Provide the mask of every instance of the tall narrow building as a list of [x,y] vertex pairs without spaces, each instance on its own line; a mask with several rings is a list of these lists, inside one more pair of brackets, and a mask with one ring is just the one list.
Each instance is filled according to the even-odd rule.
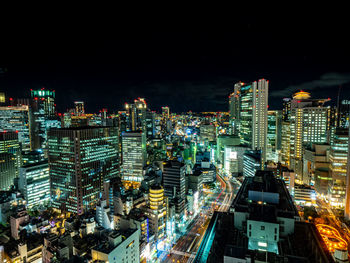
[[230,111],[230,117],[232,124],[234,133],[237,132],[241,140],[242,144],[254,150],[262,150],[262,162],[266,162],[267,140],[268,118],[268,88],[269,84],[268,80],[261,79],[247,84],[240,82],[234,85],[234,93],[230,95]]
[[95,208],[103,191],[103,182],[109,179],[119,176],[118,131],[116,127],[80,127],[78,128],[71,128],[53,129],[49,131],[48,148],[48,154],[51,184],[51,198],[53,207],[62,211],[80,214],[87,210]]
[[146,151],[146,137],[144,132],[140,131],[136,131],[134,132],[123,132],[122,135],[122,178],[124,185],[128,188],[138,188],[143,180],[143,169],[146,163],[147,154]]
[[272,111],[268,111],[268,120],[267,141],[267,160],[278,162],[278,158],[281,147],[281,128],[282,116],[282,112],[278,110],[270,110]]
[[145,132],[146,132],[146,119],[147,105],[145,99],[141,98],[137,98],[139,99],[135,99],[133,104],[126,103],[125,106],[127,121],[127,131],[134,131],[141,130]]
[[314,143],[327,143],[328,139],[330,119],[330,107],[325,107],[324,104],[331,99],[312,99],[309,93],[301,91],[294,94],[292,101],[291,99],[290,128],[290,168],[294,170],[298,179],[302,181],[302,163],[303,149],[304,145]]
[[[345,206],[344,215],[346,219],[350,219],[350,140],[348,140],[347,160],[347,168],[346,185],[346,191]],[[350,133],[350,124],[349,126],[349,135]]]

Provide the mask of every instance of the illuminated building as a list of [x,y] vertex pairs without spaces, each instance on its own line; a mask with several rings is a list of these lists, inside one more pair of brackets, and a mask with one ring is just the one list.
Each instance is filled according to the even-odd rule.
[[166,206],[163,187],[159,185],[153,185],[149,190],[149,206],[150,210],[146,210],[146,216],[148,217],[151,234],[154,234],[157,240],[161,239],[165,235],[166,217],[167,217],[166,210]]
[[192,174],[188,174],[187,176],[188,182],[188,189],[193,191],[192,192],[192,193],[197,195],[197,200],[202,198],[203,190],[203,184],[204,176],[201,170],[197,169],[195,170],[194,170]]
[[23,194],[26,201],[27,207],[32,207],[37,205],[44,204],[50,201],[50,183],[49,166],[47,160],[42,162],[36,163],[26,165],[20,168],[19,185],[19,189]]
[[146,126],[146,137],[149,138],[153,138],[155,135],[155,112],[153,112],[149,110],[147,110],[146,115],[146,120],[145,118]]
[[275,111],[268,111],[268,119],[267,140],[267,160],[272,160],[270,161],[278,162],[278,152],[280,151],[281,147],[281,136],[282,136],[281,132],[282,112],[277,110],[273,110]]
[[84,115],[85,114],[84,103],[83,101],[75,101],[74,104],[75,111],[75,115],[80,116],[80,115]]
[[21,150],[20,145],[18,141],[18,133],[12,132],[1,132],[0,135],[0,190],[7,190],[14,183],[14,179],[18,177],[19,171],[21,164]]
[[311,206],[316,204],[316,193],[314,189],[310,186],[306,185],[303,185],[295,184],[294,188],[293,195],[294,200],[297,205],[306,206]]
[[241,140],[241,144],[245,145],[254,150],[262,150],[262,164],[264,164],[266,160],[267,140],[268,114],[267,110],[268,108],[268,87],[269,83],[266,79],[261,79],[248,84],[240,83],[235,84],[233,97],[235,98],[233,103],[239,105],[232,105],[233,109],[237,109],[231,117],[234,121],[234,127],[238,127],[238,134]]
[[[231,133],[229,134],[237,135],[238,137],[239,133],[239,129],[238,124],[239,118],[240,104],[239,97],[240,99],[239,93],[238,86],[237,86],[237,90],[229,95],[229,122]],[[234,85],[236,86],[238,84]]]
[[104,262],[116,263],[119,262],[138,263],[140,262],[139,239],[139,229],[129,229],[125,231],[116,231],[108,232],[106,237],[102,239],[100,243],[99,243],[91,249],[91,253],[92,259],[95,262],[99,261]]
[[18,139],[21,144],[23,152],[24,151],[32,150],[34,146],[33,143],[33,125],[32,112],[30,107],[26,105],[18,106],[0,107],[0,132],[9,131],[18,132]]
[[320,168],[329,169],[329,155],[330,145],[326,144],[321,144],[313,143],[304,146],[302,165],[303,164],[302,170],[303,170],[302,178],[297,176],[298,183],[300,184],[315,185],[315,175]]
[[40,150],[30,151],[22,152],[22,161],[23,165],[26,165],[40,162],[45,160],[45,156],[43,151],[39,149]]
[[[46,123],[50,120],[54,120],[59,121],[55,117],[56,113],[55,100],[55,91],[46,90],[43,88],[39,90],[31,90],[32,106],[33,110],[34,130],[34,149],[47,149],[47,131],[52,125]],[[58,128],[59,128],[61,124],[54,123],[56,124],[52,124]]]
[[249,150],[251,151],[246,151],[243,156],[243,176],[246,177],[251,177],[255,176],[256,172],[259,170],[261,170],[261,151],[255,151]]
[[89,209],[95,208],[99,200],[104,181],[119,176],[118,131],[116,127],[86,127],[84,128],[71,128],[53,129],[49,131],[49,146],[48,148],[51,185],[51,197],[53,207],[62,211],[66,211],[80,214]]
[[290,168],[290,120],[291,102],[291,98],[284,98],[283,101],[282,119],[281,128],[281,145],[280,160],[282,164]]
[[349,136],[348,129],[342,128],[336,128],[334,132],[333,137],[331,142],[329,158],[329,167],[332,179],[332,183],[329,188],[329,198],[334,206],[338,206],[343,207],[344,203],[346,188],[347,161],[348,149],[348,144]]
[[127,131],[132,131],[141,130],[145,132],[146,130],[146,119],[147,105],[145,99],[141,98],[137,98],[139,99],[135,99],[133,104],[130,104],[126,103],[125,106],[126,113],[127,119]]
[[339,106],[338,113],[338,119],[337,121],[338,127],[344,128],[348,128],[350,119],[350,100],[342,100]]
[[143,169],[146,163],[146,137],[144,132],[138,131],[133,132],[123,132],[122,135],[122,179],[125,184],[130,187],[138,188],[143,180]]
[[228,146],[236,146],[240,145],[240,138],[234,135],[220,135],[217,137],[217,141],[216,158],[217,162],[222,163],[224,162],[225,147]]
[[[250,150],[246,147],[242,146],[237,146],[225,145],[224,152],[224,169],[226,174],[232,176],[230,175],[235,175],[237,176],[242,175],[243,171],[243,157],[247,150]],[[261,165],[260,163],[259,168]]]
[[162,115],[163,119],[167,120],[168,119],[170,118],[170,110],[168,106],[164,106],[163,108],[162,106]]
[[[330,121],[330,107],[324,107],[324,103],[331,99],[311,99],[309,93],[301,91],[294,94],[293,99],[291,102],[290,133],[290,160],[291,158],[290,168],[296,172],[297,176],[302,177],[302,165],[303,149],[304,145],[311,143],[316,143],[318,144],[327,143]],[[306,177],[304,183],[308,183]]]
[[186,190],[185,169],[185,165],[178,161],[169,161],[164,165],[163,174],[163,182],[164,192],[166,196],[174,202],[175,206],[175,211],[178,217],[182,217],[185,211],[185,196]]
[[110,209],[107,205],[107,201],[105,200],[101,200],[99,205],[96,206],[96,219],[99,225],[106,229],[113,229],[114,227],[112,223],[113,218],[113,214],[110,214]]

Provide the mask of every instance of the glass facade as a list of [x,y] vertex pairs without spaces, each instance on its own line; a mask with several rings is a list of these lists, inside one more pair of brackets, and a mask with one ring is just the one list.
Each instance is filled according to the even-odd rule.
[[94,207],[99,199],[102,189],[104,180],[107,180],[119,176],[118,131],[116,127],[88,127],[84,128],[54,129],[49,131],[48,148],[51,184],[51,198],[54,207],[62,210],[80,214],[84,211]]

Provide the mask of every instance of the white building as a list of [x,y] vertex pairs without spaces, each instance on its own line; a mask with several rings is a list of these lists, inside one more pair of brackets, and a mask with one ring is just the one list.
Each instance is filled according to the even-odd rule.
[[146,140],[145,133],[140,131],[136,131],[134,132],[126,132],[122,133],[122,179],[124,183],[130,186],[135,186],[133,185],[139,186],[143,179],[143,168],[146,163]]
[[43,204],[50,201],[50,179],[48,161],[43,161],[38,163],[30,164],[20,168],[19,189],[23,194],[26,201],[28,207],[31,207],[37,205]]
[[108,235],[108,239],[94,247],[91,251],[92,259],[94,261],[100,261],[112,263],[140,263],[139,240],[139,230],[134,230],[130,229],[130,230],[123,232],[113,231]]

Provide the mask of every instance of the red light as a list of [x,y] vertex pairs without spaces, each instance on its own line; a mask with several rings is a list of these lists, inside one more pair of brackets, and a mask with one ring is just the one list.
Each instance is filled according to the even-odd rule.
[[59,113],[57,114],[60,116],[63,114]]
[[17,130],[14,132],[18,133],[20,131]]
[[36,97],[33,99],[38,100],[38,98]]
[[10,101],[14,100],[12,99],[14,98],[9,98]]
[[298,100],[297,103],[300,103],[302,101]]

